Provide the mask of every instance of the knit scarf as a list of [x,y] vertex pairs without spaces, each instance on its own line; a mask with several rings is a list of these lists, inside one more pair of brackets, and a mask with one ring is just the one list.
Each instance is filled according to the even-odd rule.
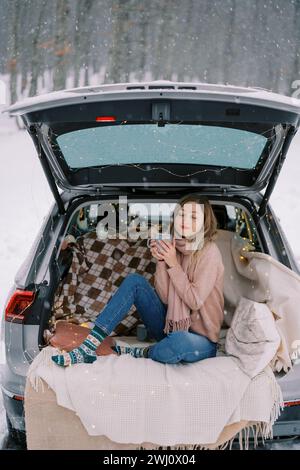
[[[171,331],[188,330],[191,324],[190,309],[177,293],[171,280],[169,279],[168,301],[166,318],[164,330],[163,331],[167,334]],[[192,282],[190,268],[188,272],[189,261],[197,245],[200,250],[199,241],[197,239],[192,243],[184,238],[175,238],[176,255],[177,259],[183,270],[188,275],[190,282]]]

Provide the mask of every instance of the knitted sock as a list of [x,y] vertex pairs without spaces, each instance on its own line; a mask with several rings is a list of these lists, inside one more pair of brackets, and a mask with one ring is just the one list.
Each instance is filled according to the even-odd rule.
[[150,346],[142,347],[135,347],[125,346],[115,345],[115,346],[111,348],[116,351],[119,355],[122,354],[130,354],[134,357],[138,358],[139,357],[143,357],[147,358],[148,356],[148,351]]
[[81,363],[93,363],[97,358],[96,350],[105,337],[109,335],[100,328],[96,324],[82,344],[78,347],[69,352],[59,355],[52,356],[51,359],[57,364],[61,366],[68,366],[72,364]]

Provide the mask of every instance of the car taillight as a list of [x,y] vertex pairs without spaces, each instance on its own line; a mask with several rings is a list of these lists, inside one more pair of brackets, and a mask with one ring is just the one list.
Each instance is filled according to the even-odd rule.
[[96,122],[112,122],[116,121],[116,117],[114,116],[97,116],[96,118]]
[[300,405],[300,400],[292,400],[294,401],[290,401],[284,402],[284,405],[285,407],[290,406],[296,406]]
[[35,293],[31,291],[16,290],[9,300],[5,310],[5,320],[10,322],[23,323],[26,313],[26,309],[33,303],[34,299]]
[[15,395],[14,394],[12,398],[15,400],[20,401],[24,401],[24,396]]

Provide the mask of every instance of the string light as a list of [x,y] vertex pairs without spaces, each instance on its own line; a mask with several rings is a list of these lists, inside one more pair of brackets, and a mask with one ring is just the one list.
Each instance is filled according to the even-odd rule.
[[[209,172],[217,174],[221,174],[221,171],[228,170],[228,166],[222,168],[210,169],[204,169],[182,175],[174,172],[166,168],[162,167],[153,167],[148,164],[145,168],[141,168],[140,164],[130,163],[125,163],[117,162],[111,165],[103,165],[96,169],[101,173],[103,168],[107,169],[111,167],[120,166],[133,167],[139,169],[140,171],[147,172],[157,170],[161,170],[166,172],[174,176],[181,178],[191,177],[197,174]],[[50,144],[53,150],[61,151],[57,143],[50,140],[50,135],[57,137],[57,134],[54,133],[50,127],[45,126],[42,130],[43,135]],[[239,148],[241,145],[249,140],[249,136],[241,139],[237,143],[233,143],[233,145]],[[260,134],[262,136],[268,133],[276,128],[276,126],[273,126],[268,129]],[[249,168],[243,169],[234,167],[234,170],[240,172],[245,171],[249,172]],[[266,138],[266,142],[270,142],[274,139],[274,135]],[[206,155],[212,153],[213,148],[205,151]],[[252,143],[246,147],[249,149],[256,144],[251,142]],[[69,168],[69,171],[77,171],[77,168]],[[176,124],[182,123],[184,121],[180,121]],[[48,134],[44,135],[47,130]],[[174,148],[171,145],[170,148]]]

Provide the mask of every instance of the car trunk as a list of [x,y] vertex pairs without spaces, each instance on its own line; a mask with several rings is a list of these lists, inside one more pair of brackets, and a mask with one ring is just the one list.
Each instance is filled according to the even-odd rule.
[[[47,341],[55,331],[57,321],[62,320],[91,328],[97,316],[102,310],[111,296],[129,272],[137,272],[143,275],[154,286],[155,259],[151,255],[147,246],[146,231],[135,241],[127,239],[112,239],[102,240],[97,236],[99,223],[103,219],[98,215],[101,202],[93,202],[80,206],[72,216],[65,234],[65,238],[71,235],[69,248],[61,251],[58,257],[61,268],[62,278],[57,287],[51,310],[48,324],[44,332],[44,339]],[[239,237],[248,241],[251,248],[261,252],[261,249],[254,223],[248,211],[229,203],[225,204],[220,201],[215,205],[212,200],[212,206],[218,222],[218,237],[216,241],[220,249],[222,256],[226,259],[224,251],[228,245],[228,240],[239,233]],[[122,344],[146,345],[156,341],[150,336],[141,341],[137,338],[137,331],[143,323],[136,308],[132,306],[127,316],[111,333]],[[218,354],[225,354],[225,339],[235,307],[229,304],[225,295],[225,308],[226,314],[220,335],[218,350]],[[128,225],[134,233],[133,222],[137,224],[136,214],[140,213],[139,224],[145,228],[142,222],[146,220],[140,209],[146,202],[139,199],[129,200]],[[166,223],[174,205],[174,201],[160,199],[160,203],[169,204],[169,212],[164,214]],[[110,204],[114,210],[118,207],[115,199],[109,199],[105,201],[106,209]],[[158,223],[159,219],[152,206],[152,225]],[[228,278],[232,275],[231,267],[225,265],[225,271]],[[151,204],[157,207],[157,202],[149,202],[148,209]],[[78,276],[73,274],[80,271],[85,274]],[[120,207],[116,211],[116,215],[120,214]],[[71,242],[77,241],[76,246]]]
[[[105,85],[93,88],[87,87],[51,93],[28,99],[10,106],[3,110],[13,116],[21,116],[26,128],[33,140],[39,158],[60,213],[65,216],[69,205],[64,202],[58,188],[68,191],[76,198],[77,194],[100,198],[109,191],[113,194],[171,195],[189,191],[219,197],[249,197],[265,189],[260,205],[253,208],[257,219],[265,217],[267,204],[285,159],[291,141],[299,126],[300,100],[253,88],[197,83],[159,82]],[[94,313],[105,305],[94,300]],[[83,314],[85,306],[81,305],[78,315]],[[145,246],[140,246],[141,250],[146,253]],[[107,290],[107,300],[112,291]],[[146,262],[151,268],[151,259]],[[135,247],[126,245],[128,250]],[[126,326],[123,331],[130,332]],[[104,247],[96,243],[99,249]],[[153,273],[145,271],[151,277]]]

